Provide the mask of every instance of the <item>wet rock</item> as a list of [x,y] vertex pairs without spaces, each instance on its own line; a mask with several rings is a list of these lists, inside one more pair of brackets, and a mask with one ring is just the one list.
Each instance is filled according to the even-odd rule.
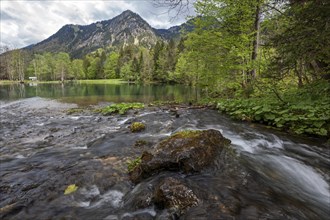
[[14,203],[6,205],[5,206],[0,208],[0,219],[5,219],[5,217],[7,217],[11,215],[19,212],[25,207],[22,203],[23,202],[14,202]]
[[128,210],[134,210],[143,209],[151,206],[152,205],[152,201],[153,193],[152,189],[148,187],[145,183],[142,183],[142,185],[140,185],[134,188],[134,190],[130,192],[125,195],[123,201],[124,199],[125,209]]
[[130,126],[131,133],[132,132],[139,132],[144,130],[146,126],[141,122],[133,122]]
[[59,128],[50,128],[49,131],[54,133],[59,131],[61,129]]
[[141,163],[130,172],[130,179],[133,183],[137,183],[144,179],[149,177],[162,171],[182,171],[186,173],[198,172],[212,164],[217,154],[223,150],[226,146],[230,144],[230,140],[224,138],[220,132],[216,130],[211,129],[209,130],[187,131],[178,132],[169,138],[161,142],[157,145],[154,153],[144,152],[141,157]]
[[54,136],[53,135],[49,135],[45,137],[44,140],[49,140],[54,138]]
[[135,147],[140,147],[145,146],[149,144],[146,140],[137,140],[134,144]]
[[160,209],[164,209],[164,208],[172,210],[173,213],[180,215],[184,213],[188,208],[193,207],[198,205],[200,201],[192,190],[181,180],[177,178],[169,177],[160,182],[156,188],[154,194],[154,202]]

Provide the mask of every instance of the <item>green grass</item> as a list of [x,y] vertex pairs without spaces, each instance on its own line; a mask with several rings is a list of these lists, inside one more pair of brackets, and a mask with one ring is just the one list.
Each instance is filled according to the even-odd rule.
[[[65,83],[71,82],[85,84],[121,84],[125,83],[125,81],[121,79],[98,79],[94,80],[72,80],[74,81],[69,80],[65,80]],[[61,83],[61,81],[38,81],[24,80],[24,83],[33,83],[46,84]],[[5,80],[0,80],[0,85],[15,84],[20,83],[19,81]]]
[[74,82],[77,82],[85,84],[121,84],[125,83],[125,81],[121,79],[98,79],[94,80],[78,80]]
[[137,158],[133,160],[130,160],[127,162],[127,166],[128,172],[132,172],[136,167],[140,165],[142,161],[141,157],[137,157]]
[[0,85],[16,84],[20,82],[18,81],[4,80],[0,80]]

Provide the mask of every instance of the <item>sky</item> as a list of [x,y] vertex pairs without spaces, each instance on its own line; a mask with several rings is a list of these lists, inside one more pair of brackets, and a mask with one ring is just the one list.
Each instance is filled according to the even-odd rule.
[[173,19],[176,12],[173,11],[169,13],[167,8],[155,7],[151,0],[62,0],[0,0],[0,46],[8,46],[11,48],[20,48],[37,43],[49,37],[58,31],[63,25],[70,24],[86,25],[98,21],[110,19],[118,15],[122,12],[128,9],[138,14],[154,28],[166,28],[183,23],[188,15],[193,15],[193,10],[192,6],[189,11]]

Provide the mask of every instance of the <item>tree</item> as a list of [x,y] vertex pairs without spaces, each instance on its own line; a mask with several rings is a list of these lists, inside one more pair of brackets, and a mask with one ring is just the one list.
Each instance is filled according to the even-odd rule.
[[85,78],[85,74],[83,66],[83,60],[79,59],[75,59],[74,61],[73,59],[71,66],[72,64],[72,73],[74,78],[77,79],[83,79]]
[[71,62],[70,61],[70,57],[68,53],[61,52],[55,55],[55,67],[56,79],[60,79],[63,82],[69,76],[70,72],[70,66]]
[[195,0],[153,0],[154,5],[157,7],[163,7],[168,8],[169,11],[167,12],[174,11],[175,11],[175,15],[174,18],[178,17],[180,14],[184,14],[189,12],[191,8],[191,6],[194,1]]
[[165,45],[163,41],[158,41],[155,46],[153,50],[153,59],[154,69],[153,80],[160,82],[164,82],[167,80],[168,76],[168,74],[166,70],[166,61],[167,57],[166,52]]
[[104,66],[104,70],[105,78],[110,79],[114,79],[119,77],[119,70],[118,66],[119,54],[115,52],[111,52],[108,56],[105,62]]
[[127,63],[126,63],[121,67],[120,72],[120,77],[128,81],[133,81],[134,79],[134,77],[131,70],[131,63],[129,62]]
[[97,76],[101,69],[101,59],[99,57],[95,57],[95,58],[91,56],[88,57],[88,58],[90,62],[90,66],[87,69],[87,78],[90,79],[97,79]]
[[171,72],[175,70],[175,66],[177,61],[177,50],[175,42],[173,39],[171,39],[168,44],[167,49],[167,59],[166,63],[167,71]]
[[330,8],[330,2],[325,0],[316,1],[308,0],[302,1],[291,1],[287,6],[285,11],[272,19],[270,22],[269,29],[270,35],[269,39],[271,46],[276,49],[276,53],[268,70],[273,73],[273,77],[284,77],[283,73],[287,75],[294,73],[297,79],[297,83],[300,87],[315,80],[325,77],[330,73],[330,30],[329,26],[330,16],[329,12]]
[[138,59],[135,57],[134,57],[132,62],[131,65],[131,74],[130,81],[139,81],[140,79],[140,67]]
[[0,79],[10,79],[11,76],[10,75],[12,71],[11,70],[10,59],[10,55],[9,50],[10,52],[10,47],[8,46],[0,46]]
[[149,51],[150,50],[148,50],[144,48],[140,48],[139,64],[140,70],[140,79],[143,83],[147,83],[151,81],[152,81],[153,71],[153,63],[151,55]]

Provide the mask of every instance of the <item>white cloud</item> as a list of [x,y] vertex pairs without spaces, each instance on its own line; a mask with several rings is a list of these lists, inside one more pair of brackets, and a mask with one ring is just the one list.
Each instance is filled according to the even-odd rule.
[[137,13],[153,27],[158,28],[167,28],[184,22],[185,14],[176,20],[170,21],[170,16],[164,8],[154,8],[150,0],[97,0],[92,1],[88,0],[49,0],[41,1],[4,0],[0,0],[0,11],[1,15],[0,24],[0,45],[9,45],[12,47],[22,47],[39,42],[47,38],[53,34],[66,24],[73,24],[86,25],[97,21],[110,19],[118,15],[123,11],[128,9]]

